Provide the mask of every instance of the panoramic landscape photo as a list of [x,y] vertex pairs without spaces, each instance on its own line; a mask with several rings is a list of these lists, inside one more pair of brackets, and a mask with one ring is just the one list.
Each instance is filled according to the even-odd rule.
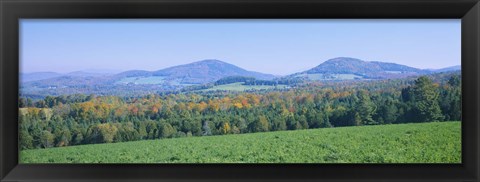
[[462,80],[461,73],[460,20],[179,20],[158,19],[142,20],[83,20],[21,19],[20,24],[19,150],[19,163],[461,163]]

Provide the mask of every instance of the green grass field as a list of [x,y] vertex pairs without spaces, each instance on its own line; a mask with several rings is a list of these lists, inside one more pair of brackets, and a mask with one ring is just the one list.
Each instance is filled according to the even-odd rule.
[[28,150],[20,152],[20,163],[27,163],[461,163],[461,122],[436,122],[431,123],[387,125],[333,128],[272,132],[235,135],[181,138],[106,144],[102,144],[43,149]]
[[275,86],[265,85],[243,85],[243,82],[238,82],[229,84],[222,85],[218,85],[208,89],[202,90],[203,91],[213,91],[217,90],[234,91],[240,91],[253,90],[272,89],[276,88],[281,89],[286,87],[286,85],[279,85]]

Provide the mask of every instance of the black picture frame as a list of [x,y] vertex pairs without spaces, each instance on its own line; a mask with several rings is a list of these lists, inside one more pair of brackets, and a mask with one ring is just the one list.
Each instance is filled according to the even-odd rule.
[[[468,182],[479,181],[480,172],[479,163],[480,147],[479,143],[480,63],[480,4],[478,0],[296,0],[142,0],[138,1],[104,0],[0,0],[0,57],[0,181],[7,181],[443,181]],[[69,165],[59,164],[18,164],[18,124],[19,22],[20,18],[174,18],[286,18],[291,19],[308,18],[337,18],[362,19],[366,18],[395,19],[435,19],[450,18],[461,19],[462,47],[462,126],[462,164],[302,164],[149,164],[73,164]]]

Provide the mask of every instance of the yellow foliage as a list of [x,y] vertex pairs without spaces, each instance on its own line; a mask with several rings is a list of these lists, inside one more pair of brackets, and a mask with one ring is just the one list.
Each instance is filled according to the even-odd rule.
[[187,106],[188,111],[189,110],[193,110],[195,108],[196,104],[193,102],[189,102]]
[[212,100],[209,100],[208,105],[209,109],[216,112],[218,111],[220,107],[219,103]]
[[199,103],[198,105],[198,109],[201,113],[202,112],[209,106],[204,102],[203,101]]
[[243,105],[240,103],[234,103],[234,107],[235,107],[239,109],[243,108]]
[[222,128],[223,129],[223,133],[225,134],[229,133],[231,129],[229,123],[227,122],[225,122]]

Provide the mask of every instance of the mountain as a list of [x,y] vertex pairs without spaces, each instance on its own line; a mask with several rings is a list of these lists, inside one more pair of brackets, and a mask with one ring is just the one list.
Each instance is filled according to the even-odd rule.
[[67,74],[63,76],[81,77],[96,77],[112,75],[113,74],[105,73],[100,73],[90,72],[80,71],[77,71],[68,73]]
[[187,64],[175,66],[155,71],[135,70],[130,70],[116,74],[100,73],[93,73],[82,71],[73,72],[65,74],[54,74],[33,80],[32,78],[22,84],[22,92],[26,94],[37,94],[42,93],[55,95],[60,94],[77,93],[75,92],[106,94],[118,91],[125,92],[135,92],[148,93],[160,91],[169,91],[178,89],[186,86],[211,83],[223,78],[231,76],[239,76],[250,77],[262,80],[271,80],[276,77],[273,75],[260,73],[246,70],[237,66],[217,60],[204,60]]
[[128,71],[122,72],[114,75],[114,77],[122,78],[123,77],[146,77],[153,76],[153,73],[149,71],[141,70],[130,70]]
[[338,57],[326,61],[308,70],[283,77],[277,77],[273,75],[250,71],[222,61],[209,59],[162,69],[156,71],[134,70],[127,71],[116,74],[100,73],[96,73],[81,71],[64,74],[49,72],[22,74],[21,76],[22,84],[20,89],[23,95],[37,96],[82,93],[86,94],[93,93],[101,95],[110,94],[132,95],[156,93],[166,91],[176,91],[190,86],[194,87],[215,84],[222,84],[240,80],[252,82],[262,85],[279,84],[288,85],[303,84],[305,80],[309,81],[348,80],[392,79],[397,78],[435,73],[459,69],[459,66],[451,67],[435,70],[425,70],[394,63],[374,61],[364,61],[356,58]]
[[444,72],[456,71],[461,70],[461,66],[459,65],[455,65],[457,66],[453,66],[439,69],[431,69],[432,72],[437,72],[435,73]]
[[[70,78],[71,77],[98,77],[112,75],[108,73],[101,73],[81,71],[74,71],[76,72],[72,72],[64,74],[53,72],[40,72],[26,73],[20,74],[20,79],[22,83],[34,81],[46,80],[53,79],[59,79],[62,77]],[[64,79],[66,78],[61,78]]]
[[217,60],[205,60],[192,63],[176,66],[153,72],[153,76],[165,76],[171,79],[181,79],[183,83],[200,84],[213,82],[222,78],[230,76],[238,76],[253,77],[257,79],[268,80],[275,78],[274,75],[260,73],[246,70],[231,64]]
[[88,77],[83,76],[79,76],[61,75],[62,76],[40,80],[28,82],[24,83],[23,86],[28,87],[46,88],[59,87],[83,87],[87,85],[95,85],[99,83],[101,83],[101,78],[97,77],[88,76]]
[[[270,80],[276,77],[273,75],[260,73],[246,70],[237,66],[222,61],[216,60],[203,60],[187,64],[175,66],[151,72],[150,71],[136,70],[132,70],[120,73],[113,77],[117,79],[126,78],[130,78],[129,80],[144,80],[145,78],[152,77],[151,79],[160,79],[166,82],[185,84],[201,84],[213,82],[222,78],[230,76],[240,76],[253,77],[259,79]],[[130,79],[136,76],[138,79]]]
[[122,72],[122,71],[114,69],[85,69],[80,71],[83,71],[81,72],[93,73],[108,74],[116,74]]
[[24,73],[20,74],[20,79],[22,83],[25,82],[41,80],[57,77],[62,76],[62,74],[54,72],[35,72],[33,73]]
[[364,61],[359,59],[346,57],[339,57],[330,59],[313,68],[306,71],[294,74],[294,76],[300,76],[312,78],[314,74],[316,79],[343,79],[341,78],[350,79],[374,79],[397,78],[405,77],[414,75],[427,74],[432,72],[399,64],[393,63],[374,61]]

